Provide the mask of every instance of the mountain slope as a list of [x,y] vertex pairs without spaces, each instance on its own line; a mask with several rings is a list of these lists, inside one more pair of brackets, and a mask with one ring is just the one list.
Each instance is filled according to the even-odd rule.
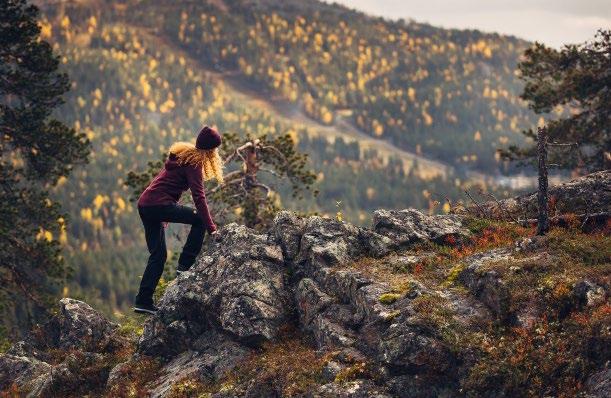
[[381,137],[402,147],[459,164],[465,163],[483,168],[495,168],[494,149],[498,146],[517,139],[519,129],[533,122],[531,115],[517,97],[522,87],[514,73],[518,58],[528,43],[513,38],[470,31],[445,30],[412,22],[408,24],[377,19],[341,7],[315,2],[268,2],[226,1],[224,9],[205,3],[156,2],[155,8],[143,3],[130,9],[128,17],[132,23],[143,23],[167,35],[212,68],[235,71],[247,82],[303,109],[309,115],[328,125],[345,118],[368,134]]
[[520,140],[519,129],[533,124],[534,118],[517,96],[522,86],[514,72],[518,58],[529,43],[510,37],[471,31],[446,30],[412,22],[393,22],[367,16],[340,6],[311,1],[256,1],[236,0],[217,2],[160,1],[154,3],[133,1],[122,3],[86,2],[65,6],[62,11],[81,21],[89,14],[106,23],[127,23],[133,26],[146,26],[159,35],[165,35],[175,44],[185,49],[203,65],[214,70],[232,72],[241,81],[252,86],[261,94],[293,104],[310,116],[327,125],[346,120],[366,134],[380,137],[403,148],[457,164],[484,169],[498,168],[494,155],[496,147]]
[[[437,177],[447,178],[454,171],[452,166],[447,163],[430,159],[418,154],[400,148],[381,138],[367,135],[347,121],[340,120],[331,125],[327,125],[309,116],[297,106],[280,99],[269,98],[242,79],[238,73],[226,71],[222,72],[206,69],[206,74],[216,83],[224,83],[228,96],[248,109],[258,109],[267,111],[273,119],[292,126],[296,129],[306,129],[310,137],[319,138],[324,138],[330,141],[341,139],[348,143],[357,143],[360,149],[360,154],[362,158],[367,151],[375,151],[380,159],[385,163],[393,160],[402,162],[405,173],[411,173],[425,180]],[[176,47],[164,37],[139,28],[138,33],[145,36],[153,43],[157,43],[162,46],[171,46],[175,54],[180,55],[186,59],[188,64],[196,69],[206,66],[180,47]]]

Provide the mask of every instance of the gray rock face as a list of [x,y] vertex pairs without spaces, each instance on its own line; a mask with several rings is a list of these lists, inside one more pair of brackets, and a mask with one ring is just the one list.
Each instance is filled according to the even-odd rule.
[[587,398],[607,398],[611,396],[611,369],[606,368],[592,375],[586,382]]
[[502,322],[508,322],[511,314],[509,313],[510,303],[510,293],[508,288],[503,281],[495,271],[482,271],[481,268],[488,262],[506,260],[511,257],[511,250],[505,249],[499,249],[472,256],[464,261],[469,265],[459,274],[459,280],[469,289],[471,293],[487,306],[493,313],[497,319]]
[[178,381],[186,379],[201,380],[213,382],[219,379],[241,359],[252,350],[213,332],[196,341],[195,350],[187,350],[175,357],[171,361],[164,365],[153,383],[148,386],[151,398],[164,397],[170,393],[173,385]]
[[300,249],[298,254],[295,258],[295,263],[299,265],[301,271],[307,274],[318,269],[347,263],[358,256],[367,252],[367,246],[361,229],[355,226],[337,221],[320,217],[311,217],[306,220],[303,234],[301,238]]
[[47,323],[41,326],[24,341],[20,341],[8,350],[7,354],[18,356],[25,356],[43,359],[45,350],[51,349],[74,350],[97,353],[106,352],[113,352],[124,347],[128,343],[127,338],[118,333],[119,325],[110,321],[104,316],[84,302],[69,298],[60,299],[60,312]]
[[40,357],[43,350],[51,348],[53,349],[78,350],[92,352],[110,352],[123,347],[126,343],[126,339],[117,333],[119,325],[110,321],[104,316],[84,302],[69,298],[60,299],[60,312],[47,323],[40,326],[37,332],[30,335],[27,341],[17,342],[8,352],[15,355]]
[[337,303],[337,300],[322,292],[313,280],[308,278],[304,278],[299,282],[296,293],[296,299],[302,324],[304,328],[309,328],[318,315],[328,309],[332,305]]
[[61,316],[58,318],[59,322],[59,338],[57,344],[57,348],[67,349],[76,348],[86,351],[100,352],[105,350],[109,344],[113,344],[114,333],[119,326],[118,324],[111,322],[98,312],[85,303],[80,301],[69,298],[60,299]]
[[272,232],[276,240],[282,249],[286,261],[291,261],[296,257],[300,250],[301,240],[305,226],[305,219],[297,216],[295,213],[287,211],[281,211],[275,216],[272,229]]
[[146,324],[139,345],[140,352],[150,355],[173,356],[187,349],[201,336],[215,329],[245,344],[255,344],[275,338],[281,325],[288,321],[289,307],[289,290],[286,284],[286,272],[281,248],[274,241],[243,226],[231,223],[220,231],[222,242],[214,244],[211,251],[199,259],[190,271],[182,274],[167,289],[159,305],[159,315]]
[[[13,386],[17,387],[21,391],[40,391],[42,387],[46,382],[52,369],[52,366],[42,361],[24,356],[17,356],[6,354],[0,356],[0,391],[6,391]],[[36,396],[35,392],[33,395]]]
[[449,215],[426,215],[419,211],[414,209],[407,209],[403,210],[378,210],[373,213],[373,227],[374,231],[381,235],[389,238],[397,247],[401,247],[421,241],[428,240],[439,243],[445,243],[449,238],[459,239],[463,239],[469,236],[469,231],[462,227],[460,220],[457,216]]

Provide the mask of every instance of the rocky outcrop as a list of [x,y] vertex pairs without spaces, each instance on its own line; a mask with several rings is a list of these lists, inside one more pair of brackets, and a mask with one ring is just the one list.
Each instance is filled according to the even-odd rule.
[[[362,256],[382,256],[400,244],[396,241],[367,229],[320,217],[302,218],[288,212],[279,212],[269,234],[260,234],[243,226],[232,224],[222,229],[218,238],[190,271],[179,276],[166,291],[159,305],[160,313],[146,324],[137,349],[142,354],[165,358],[166,362],[161,371],[161,380],[150,386],[155,396],[163,396],[172,381],[188,377],[215,380],[263,342],[275,340],[282,328],[298,317],[304,330],[312,333],[320,350],[342,349],[347,360],[339,368],[348,366],[357,358],[364,358],[373,348],[359,342],[358,333],[365,324],[373,331],[377,322],[385,323],[392,313],[379,302],[379,296],[390,289],[385,285],[372,283],[354,271],[336,269]],[[363,387],[350,387],[363,392]],[[329,390],[344,388],[328,386]],[[222,362],[224,367],[213,365]],[[322,289],[332,293],[328,296]]]
[[[248,380],[240,376],[240,367],[278,341],[288,327],[295,329],[308,338],[322,360],[316,384],[300,395],[310,397],[416,397],[456,396],[483,350],[492,350],[490,341],[476,340],[493,325],[520,327],[528,331],[546,309],[544,301],[516,303],[515,276],[527,271],[521,264],[536,264],[545,271],[557,261],[541,253],[542,240],[528,238],[503,248],[495,248],[462,257],[456,265],[443,265],[443,256],[429,250],[461,249],[471,236],[459,215],[430,216],[412,209],[397,211],[376,210],[372,228],[363,228],[324,217],[300,217],[290,212],[279,212],[267,234],[234,224],[223,227],[190,271],[181,274],[168,286],[159,304],[159,313],[147,320],[137,342],[124,336],[117,325],[107,320],[85,303],[63,298],[59,315],[0,357],[0,390],[16,389],[34,396],[51,396],[61,383],[70,395],[78,395],[86,385],[120,396],[126,378],[142,379],[138,394],[159,397],[177,396],[177,386],[187,381],[199,386],[220,385],[210,395],[217,398],[240,396],[284,396],[274,383],[251,375]],[[599,280],[588,277],[573,280],[570,285],[551,288],[548,296],[561,295],[563,307],[592,312],[608,302],[608,286]],[[591,375],[586,386],[591,396],[602,396],[608,389],[603,369],[602,376]],[[438,275],[418,275],[425,266],[448,269],[441,280]],[[400,281],[376,275],[377,266],[401,275]],[[601,358],[606,340],[604,334],[591,342]],[[82,374],[75,377],[76,367],[94,370],[84,384]],[[151,378],[140,375],[142,362],[149,364]],[[131,345],[136,348],[126,355],[114,355]],[[55,358],[53,352],[69,353],[66,358]],[[493,390],[488,396],[503,396],[504,392]]]
[[[431,327],[427,329],[419,320],[413,307],[414,300],[423,295],[438,294],[427,289],[416,281],[411,281],[405,292],[397,294],[396,301],[390,304],[384,304],[380,297],[394,289],[390,284],[370,279],[358,271],[341,265],[348,265],[361,256],[377,257],[411,244],[423,241],[447,242],[449,237],[455,238],[454,242],[469,235],[455,216],[427,216],[415,210],[401,211],[379,211],[374,214],[374,231],[367,231],[332,220],[318,219],[310,220],[311,232],[305,227],[299,255],[294,265],[302,277],[297,286],[296,295],[301,324],[304,329],[313,333],[319,348],[346,350],[351,356],[374,359],[375,363],[383,367],[382,373],[395,375],[411,374],[415,371],[430,372],[443,371],[443,364],[451,363],[450,354],[444,344],[438,343],[438,337]],[[482,316],[482,306],[472,313],[473,319]],[[399,394],[400,384],[397,376],[395,394]]]

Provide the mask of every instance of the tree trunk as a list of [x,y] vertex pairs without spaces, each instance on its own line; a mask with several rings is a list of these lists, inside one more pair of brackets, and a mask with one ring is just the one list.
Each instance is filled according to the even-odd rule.
[[537,235],[544,235],[548,232],[549,228],[548,201],[548,181],[547,158],[547,131],[545,127],[541,128],[538,128],[538,141],[537,145],[538,159],[538,192],[537,196],[538,202],[538,216]]

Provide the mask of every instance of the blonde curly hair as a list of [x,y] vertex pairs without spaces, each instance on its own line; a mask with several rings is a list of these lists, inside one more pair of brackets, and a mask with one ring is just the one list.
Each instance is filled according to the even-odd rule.
[[178,163],[182,165],[189,164],[195,166],[202,166],[202,177],[204,181],[215,179],[221,184],[223,183],[223,163],[217,148],[210,150],[201,150],[196,148],[194,144],[186,142],[177,142],[170,147],[169,152],[170,154],[174,154],[178,159]]

